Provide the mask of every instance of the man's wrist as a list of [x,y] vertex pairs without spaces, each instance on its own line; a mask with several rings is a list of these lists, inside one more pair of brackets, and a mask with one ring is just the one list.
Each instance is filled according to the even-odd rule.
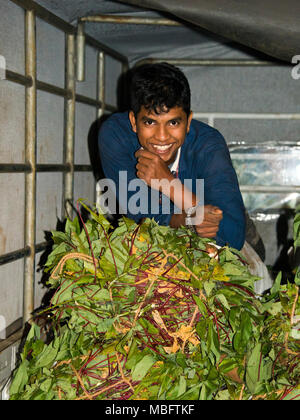
[[199,208],[200,203],[198,203],[198,204],[187,209],[186,209],[185,213],[186,211],[185,225],[192,231],[196,233],[195,223],[194,222],[195,218],[194,218],[197,212],[198,206]]

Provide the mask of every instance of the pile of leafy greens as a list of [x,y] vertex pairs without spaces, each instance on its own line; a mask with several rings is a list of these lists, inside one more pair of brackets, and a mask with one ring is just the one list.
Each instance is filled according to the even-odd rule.
[[[49,284],[55,290],[49,307],[44,310],[51,323],[51,333],[45,341],[37,324],[33,322],[22,351],[20,363],[13,377],[9,395],[12,400],[91,400],[95,399],[116,400],[238,400],[261,399],[265,400],[300,399],[300,333],[299,268],[295,276],[295,282],[281,285],[280,274],[270,291],[263,296],[255,296],[254,283],[259,279],[251,275],[241,253],[229,247],[217,248],[211,240],[201,238],[185,228],[173,229],[159,225],[149,219],[138,225],[129,219],[123,218],[116,229],[112,229],[107,219],[82,204],[92,215],[81,230],[78,218],[68,220],[64,232],[53,232],[54,247],[45,266],[50,275]],[[300,213],[294,223],[295,246],[300,246]]]

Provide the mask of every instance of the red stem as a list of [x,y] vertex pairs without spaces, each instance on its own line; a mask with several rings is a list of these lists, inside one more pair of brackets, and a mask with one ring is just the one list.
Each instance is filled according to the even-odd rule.
[[91,252],[95,269],[95,282],[97,278],[97,264],[92,247],[89,235],[87,229],[80,212],[79,207],[79,200],[77,200],[77,208],[79,216],[84,228],[87,238]]

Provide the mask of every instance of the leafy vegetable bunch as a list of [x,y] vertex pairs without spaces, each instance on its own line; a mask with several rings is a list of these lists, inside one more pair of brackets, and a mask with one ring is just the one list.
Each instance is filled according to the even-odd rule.
[[[117,228],[112,229],[108,221],[82,203],[90,213],[90,219],[81,230],[78,218],[67,221],[65,232],[53,232],[54,247],[45,267],[51,274],[49,283],[55,291],[50,306],[44,311],[51,321],[51,336],[43,341],[40,327],[33,322],[22,351],[20,363],[14,375],[10,390],[11,399],[35,400],[62,399],[71,400],[118,399],[175,400],[197,400],[300,399],[299,368],[300,346],[299,317],[300,313],[299,290],[300,278],[299,269],[293,284],[281,285],[279,275],[270,292],[263,296],[255,296],[254,283],[259,279],[251,275],[241,252],[228,247],[217,248],[211,240],[199,237],[185,228],[175,229],[158,225],[148,218],[139,226],[129,219],[121,219]],[[295,218],[295,244],[300,245],[300,215]]]

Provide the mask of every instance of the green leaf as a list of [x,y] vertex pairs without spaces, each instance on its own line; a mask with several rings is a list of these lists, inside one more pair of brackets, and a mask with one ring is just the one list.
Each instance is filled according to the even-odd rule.
[[270,291],[271,295],[277,294],[280,289],[281,282],[282,278],[282,274],[283,273],[279,272],[272,287]]
[[107,332],[112,326],[115,321],[116,318],[111,318],[113,319],[104,319],[98,322],[97,325],[97,332],[102,333]]
[[222,293],[218,293],[216,296],[217,298],[224,307],[228,310],[230,310],[231,307],[230,306],[224,294]]
[[207,316],[207,310],[205,304],[203,302],[198,296],[194,295],[193,294],[193,298],[199,309],[202,315],[205,317]]
[[247,363],[246,370],[246,382],[247,386],[252,394],[255,394],[258,384],[258,382],[261,358],[261,343],[257,343],[253,350],[252,351]]
[[80,233],[80,227],[79,222],[77,217],[76,216],[72,222],[68,217],[67,219],[65,229],[65,231],[70,237],[73,232],[75,232],[78,236]]
[[221,373],[225,374],[229,372],[238,367],[239,367],[239,365],[236,359],[230,358],[225,357],[219,365],[218,368]]
[[265,308],[267,311],[269,313],[274,316],[275,316],[281,312],[283,308],[281,302],[270,302],[267,308]]
[[235,264],[228,262],[222,266],[222,267],[224,271],[224,275],[228,276],[231,275],[239,275],[243,274],[244,270],[239,266],[238,266]]
[[184,376],[180,376],[179,381],[177,393],[177,397],[178,397],[185,393],[187,388],[187,382]]
[[209,351],[213,351],[212,352],[216,357],[218,361],[220,354],[220,345],[217,333],[215,330],[216,326],[215,328],[213,321],[210,321],[209,323],[208,336],[207,338],[208,346]]
[[50,390],[52,383],[52,379],[50,378],[45,379],[42,383],[41,382],[40,389],[46,393]]
[[235,350],[239,353],[244,353],[246,350],[250,338],[252,334],[252,324],[251,319],[249,315],[245,310],[241,314],[241,318],[240,325],[235,334],[233,340],[233,345]]
[[57,341],[54,341],[54,342],[50,344],[45,346],[43,350],[39,355],[35,361],[35,367],[36,369],[44,367],[47,367],[52,365],[56,359],[56,358],[58,351],[57,345]]
[[83,202],[83,199],[79,199],[78,201],[91,215],[93,219],[105,229],[107,232],[111,225],[108,220],[107,220],[103,214],[98,214],[96,213]]
[[145,355],[141,361],[137,363],[132,372],[132,380],[135,381],[139,381],[143,379],[156,361],[153,356],[149,355]]
[[18,394],[22,391],[28,380],[28,368],[29,362],[26,360],[21,363],[14,376],[12,383],[10,387],[10,395]]
[[298,286],[300,286],[300,266],[299,266],[296,272],[294,282],[295,280],[295,284]]

